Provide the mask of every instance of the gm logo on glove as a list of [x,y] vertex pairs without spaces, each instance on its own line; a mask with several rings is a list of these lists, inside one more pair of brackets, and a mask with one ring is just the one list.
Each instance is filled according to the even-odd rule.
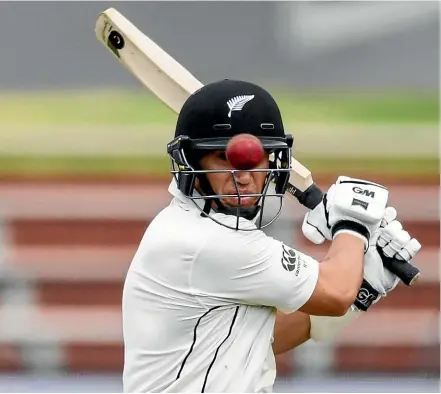
[[[356,186],[352,188],[352,189],[354,193],[360,194],[367,197],[374,198],[375,196],[375,192],[367,189],[363,189],[357,186]],[[368,209],[369,203],[366,202],[358,199],[354,198],[351,205],[354,206],[360,206],[366,210]]]
[[370,190],[359,188],[361,187],[356,186],[352,189],[355,193],[360,194],[361,194],[368,197],[373,198],[375,197],[375,192]]

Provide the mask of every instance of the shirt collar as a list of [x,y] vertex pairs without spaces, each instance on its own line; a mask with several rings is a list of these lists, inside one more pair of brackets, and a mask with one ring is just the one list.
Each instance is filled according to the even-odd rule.
[[[171,195],[181,202],[187,205],[193,206],[193,203],[197,204],[201,209],[203,209],[205,204],[205,200],[203,199],[194,199],[192,200],[189,198],[180,190],[179,189],[175,178],[173,178],[169,186],[168,190]],[[201,194],[195,190],[193,192],[193,196],[198,197],[196,196],[201,196]]]
[[[169,186],[168,190],[171,195],[181,203],[188,207],[196,209],[195,203],[202,211],[204,208],[206,199],[191,199],[186,196],[178,187],[175,178],[173,178]],[[193,196],[202,196],[198,191],[194,189],[193,192]],[[248,222],[255,224],[259,215],[256,215],[257,216]],[[212,208],[210,214],[216,213]],[[246,219],[241,219],[244,220]]]

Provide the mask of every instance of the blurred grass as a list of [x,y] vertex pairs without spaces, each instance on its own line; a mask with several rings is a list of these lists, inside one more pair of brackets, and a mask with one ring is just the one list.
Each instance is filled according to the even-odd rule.
[[331,94],[305,95],[298,96],[278,95],[280,107],[286,123],[302,121],[303,122],[319,122],[342,123],[367,124],[379,123],[384,124],[436,124],[439,120],[439,99],[437,95],[375,94]]
[[[125,174],[140,175],[164,175],[169,174],[170,164],[168,157],[164,155],[156,157],[147,156],[107,157],[89,157],[67,156],[56,157],[24,156],[0,156],[0,174],[19,173],[23,175],[50,174],[106,175],[121,175]],[[431,175],[438,174],[439,168],[438,158],[404,158],[392,159],[388,158],[364,159],[313,157],[299,156],[295,157],[313,172],[329,173],[336,172],[342,172],[349,176],[355,176],[361,173],[370,173],[393,174],[410,176],[419,175]]]
[[[0,132],[8,138],[14,138],[9,130],[14,130],[19,135],[20,130],[29,130],[48,127],[53,132],[67,126],[88,126],[92,135],[96,126],[101,126],[160,125],[173,125],[177,116],[157,99],[144,91],[106,91],[64,92],[6,93],[0,94]],[[439,105],[438,96],[434,94],[409,94],[405,92],[390,94],[289,94],[280,92],[273,94],[279,103],[287,129],[297,123],[333,124],[400,125],[437,125],[439,120]],[[0,156],[0,174],[105,174],[166,174],[169,170],[168,156],[92,157],[68,156],[7,156]],[[437,158],[406,159],[408,158],[390,159],[323,158],[297,157],[313,171],[322,172],[334,171],[354,174],[369,171],[391,174],[438,174],[439,168]],[[139,127],[141,133],[147,129]],[[378,129],[384,131],[384,127]]]
[[[157,99],[148,93],[104,91],[93,92],[64,92],[12,93],[0,95],[0,121],[4,132],[7,125],[69,125],[83,124],[92,125],[159,124],[174,123],[177,116]],[[438,122],[439,114],[438,96],[434,94],[363,94],[298,94],[274,93],[279,103],[285,124],[311,122],[362,123],[366,124],[379,123],[406,123],[433,124]]]

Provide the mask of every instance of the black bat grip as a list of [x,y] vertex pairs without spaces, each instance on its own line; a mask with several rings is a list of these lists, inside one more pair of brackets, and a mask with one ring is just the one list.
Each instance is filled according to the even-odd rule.
[[[419,269],[408,262],[392,258],[386,256],[379,250],[381,256],[385,267],[399,278],[405,284],[409,286],[413,284],[420,274]],[[312,210],[321,202],[324,194],[317,185],[313,184],[309,188],[302,192],[295,188],[292,192],[299,202],[307,208]]]

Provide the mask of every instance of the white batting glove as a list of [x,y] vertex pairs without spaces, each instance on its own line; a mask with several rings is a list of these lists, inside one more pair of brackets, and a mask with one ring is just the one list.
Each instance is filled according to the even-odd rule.
[[408,232],[404,230],[401,223],[396,220],[397,214],[395,208],[387,207],[386,211],[380,227],[372,236],[369,243],[369,247],[364,259],[364,279],[356,300],[353,304],[359,309],[365,311],[369,308],[369,306],[378,302],[381,297],[384,297],[396,287],[399,282],[399,278],[384,267],[384,260],[390,258],[395,258],[407,262],[411,261],[421,248],[421,244],[416,239],[411,237]]
[[331,186],[321,202],[314,210],[310,211],[305,215],[302,227],[303,235],[314,243],[320,244],[327,240],[331,240],[341,233],[349,233],[362,239],[365,244],[365,250],[367,250],[371,236],[379,227],[385,212],[389,194],[387,188],[378,184],[368,181],[359,179],[340,176],[335,184]]

